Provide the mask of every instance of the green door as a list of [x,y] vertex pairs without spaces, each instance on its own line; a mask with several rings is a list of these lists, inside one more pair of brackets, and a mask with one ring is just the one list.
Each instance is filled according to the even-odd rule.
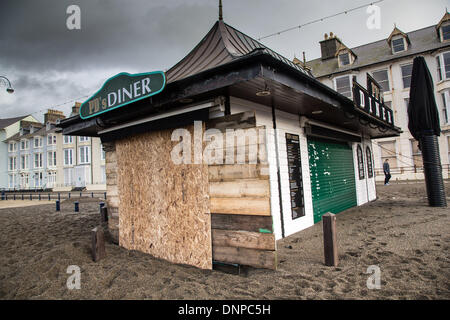
[[330,212],[335,214],[357,205],[355,180],[352,149],[347,143],[342,143],[316,138],[308,138],[308,149],[312,197],[314,216],[314,223],[320,221],[323,214]]

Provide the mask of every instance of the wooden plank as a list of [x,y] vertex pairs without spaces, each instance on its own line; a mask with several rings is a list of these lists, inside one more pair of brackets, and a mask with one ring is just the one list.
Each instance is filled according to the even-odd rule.
[[212,119],[206,123],[206,129],[215,128],[220,130],[256,127],[256,119],[254,111],[247,111],[245,112],[229,115],[223,117]]
[[336,233],[336,215],[331,213],[327,213],[322,216],[323,228],[324,253],[325,261],[325,265],[337,267],[339,263],[337,246]]
[[277,265],[276,256],[276,251],[258,250],[254,249],[231,247],[213,246],[213,260],[217,261],[230,263],[234,263],[251,266],[258,268],[265,268],[269,269],[276,270]]
[[271,216],[270,203],[270,197],[262,198],[256,198],[244,197],[242,198],[210,198],[210,212],[213,213],[234,214],[255,215]]
[[270,197],[270,185],[269,180],[247,179],[241,179],[239,180],[223,182],[210,182],[210,197],[213,198],[242,197]]
[[240,230],[254,232],[260,232],[261,229],[266,230],[273,232],[272,216],[231,215],[227,214],[211,214],[211,227],[215,229],[230,230]]
[[212,242],[213,246],[232,247],[239,247],[252,249],[269,250],[276,250],[275,239],[274,234],[266,233],[231,230],[212,229]]
[[209,181],[211,182],[230,181],[238,179],[262,179],[269,180],[269,166],[265,164],[231,164],[229,165],[208,166],[209,177]]

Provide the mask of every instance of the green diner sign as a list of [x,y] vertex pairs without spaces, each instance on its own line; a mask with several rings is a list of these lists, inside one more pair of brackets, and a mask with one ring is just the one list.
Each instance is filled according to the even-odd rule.
[[80,108],[80,118],[85,119],[96,116],[105,112],[113,110],[131,103],[157,94],[163,90],[166,82],[165,74],[161,71],[157,71],[148,73],[130,74],[125,72],[120,73],[109,79],[104,83],[101,89],[83,103]]

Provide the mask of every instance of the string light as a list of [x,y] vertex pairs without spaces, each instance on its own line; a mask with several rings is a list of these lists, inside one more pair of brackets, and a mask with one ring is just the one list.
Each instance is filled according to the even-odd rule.
[[299,29],[305,26],[319,22],[344,14],[364,8],[374,4],[379,3],[384,1],[386,0],[379,0],[377,1],[371,2],[354,8],[337,13],[305,23],[300,25],[283,30],[274,33],[258,38],[258,41],[267,38],[274,36],[279,35],[286,32],[291,31],[295,29]]

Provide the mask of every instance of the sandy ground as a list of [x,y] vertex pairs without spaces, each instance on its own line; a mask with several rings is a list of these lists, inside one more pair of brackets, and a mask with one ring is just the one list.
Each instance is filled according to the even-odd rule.
[[[432,208],[427,206],[424,183],[394,184],[387,186],[378,186],[378,200],[367,205],[351,209],[337,215],[337,223],[340,265],[336,268],[324,266],[321,223],[278,242],[279,267],[277,271],[261,270],[247,268],[239,276],[216,271],[206,271],[182,265],[175,265],[139,252],[129,251],[112,244],[107,244],[107,258],[97,263],[92,262],[90,252],[90,230],[99,224],[98,203],[102,200],[90,199],[81,200],[79,214],[73,213],[73,201],[62,201],[60,214],[55,212],[54,204],[22,208],[0,208],[0,298],[5,299],[450,299],[450,210],[446,208]],[[69,276],[66,272],[69,265],[78,265],[81,269],[81,290],[67,290],[66,283]],[[378,265],[381,273],[381,289],[368,289],[366,283],[369,276],[366,272],[369,265]],[[449,183],[445,192],[450,195]]]
[[0,209],[7,208],[23,207],[41,205],[47,204],[51,204],[55,205],[55,201],[47,201],[43,200],[39,201],[33,200],[2,200],[4,201],[0,201]]

